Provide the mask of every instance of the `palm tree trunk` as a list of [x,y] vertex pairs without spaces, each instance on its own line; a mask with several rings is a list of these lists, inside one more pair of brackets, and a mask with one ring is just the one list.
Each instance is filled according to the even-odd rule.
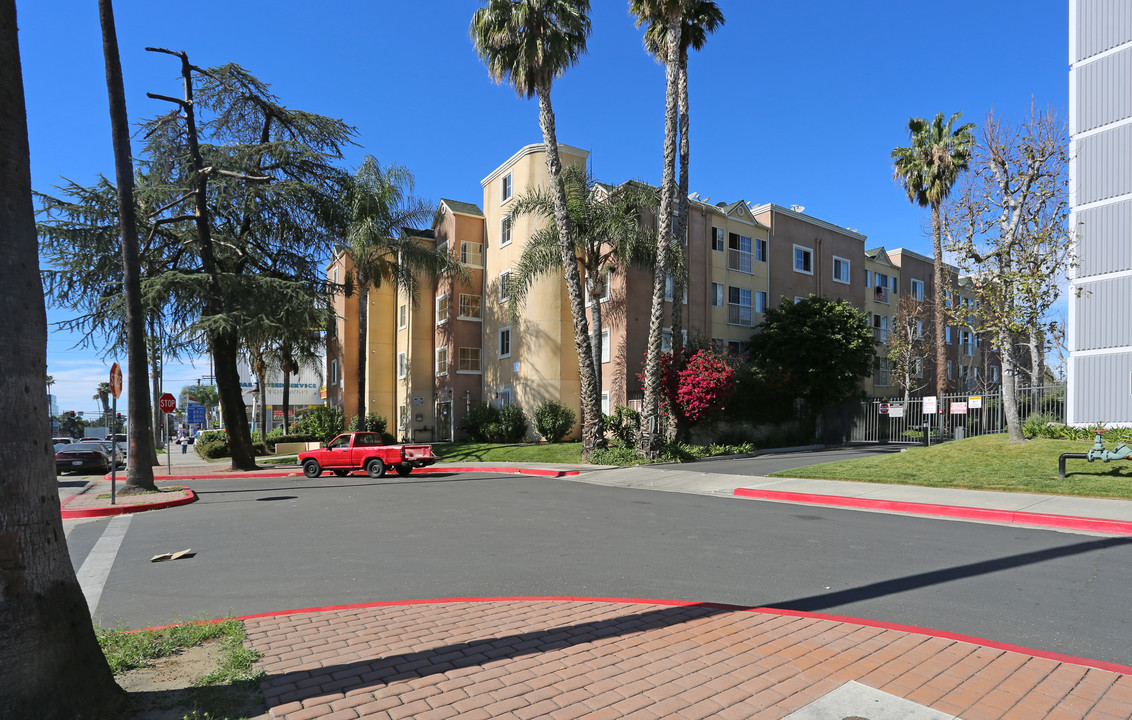
[[355,429],[359,431],[365,430],[366,401],[366,364],[367,358],[369,289],[370,279],[358,276],[359,310],[358,316],[359,330],[357,356],[357,387],[356,391],[357,413]]
[[586,316],[577,256],[572,237],[567,206],[565,187],[562,178],[562,168],[556,139],[555,120],[548,86],[540,85],[537,90],[540,113],[539,118],[546,151],[546,162],[553,190],[554,209],[559,237],[559,243],[572,316],[575,345],[579,366],[580,397],[583,422],[582,434],[583,456],[585,460],[603,441],[602,417],[600,409],[600,391],[596,383],[596,369],[594,365],[594,352]]
[[602,341],[603,322],[601,304],[601,297],[602,293],[596,284],[590,282],[590,273],[587,272],[587,283],[590,300],[590,314],[593,321],[591,327],[590,338],[594,368],[595,384],[599,392],[599,408],[600,406],[600,394],[602,387],[602,356],[603,352]]
[[[685,242],[690,225],[689,178],[690,141],[689,136],[689,105],[687,68],[688,56],[686,51],[682,51],[678,71],[679,177],[676,243],[686,262],[687,252]],[[674,277],[673,303],[671,328],[674,366],[677,370],[682,369],[684,364],[683,315],[683,299],[685,292],[685,285],[683,275],[679,274]]]
[[646,356],[643,405],[644,427],[639,447],[651,454],[657,450],[660,438],[659,396],[660,390],[659,360],[664,306],[664,293],[667,276],[667,243],[672,241],[672,219],[676,180],[675,175],[678,103],[677,99],[678,71],[678,58],[681,30],[680,15],[676,13],[670,16],[667,36],[666,99],[664,157],[652,302]]
[[934,286],[933,325],[936,349],[936,394],[941,403],[947,389],[947,347],[945,341],[945,317],[946,313],[945,300],[951,287],[945,285],[944,265],[941,236],[941,215],[939,203],[932,203],[931,208],[931,215],[934,259],[933,278]]
[[41,422],[29,424],[26,419],[47,417],[48,405],[43,379],[46,366],[47,331],[32,198],[26,119],[14,0],[1,0],[0,9],[0,105],[0,198],[0,234],[5,252],[0,253],[0,305],[11,310],[0,315],[0,360],[5,370],[0,376],[0,427],[0,487],[4,487],[4,500],[0,505],[0,584],[4,595],[0,607],[0,663],[4,676],[0,699],[0,718],[56,718],[113,716],[124,695],[117,686],[96,640],[87,606],[68,553],[59,510],[49,431]]
[[103,37],[103,48],[110,109],[122,248],[123,288],[126,309],[128,416],[132,425],[128,437],[128,461],[125,486],[155,491],[152,466],[157,457],[150,457],[153,444],[150,432],[151,407],[148,401],[146,367],[145,320],[140,297],[140,268],[136,211],[133,188],[134,172],[121,65],[111,0],[99,0],[99,11]]

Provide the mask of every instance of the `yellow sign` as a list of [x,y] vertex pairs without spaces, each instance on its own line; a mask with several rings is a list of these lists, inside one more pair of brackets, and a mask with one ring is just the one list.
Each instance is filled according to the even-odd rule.
[[977,409],[982,408],[982,400],[981,396],[969,396],[967,406],[970,409]]

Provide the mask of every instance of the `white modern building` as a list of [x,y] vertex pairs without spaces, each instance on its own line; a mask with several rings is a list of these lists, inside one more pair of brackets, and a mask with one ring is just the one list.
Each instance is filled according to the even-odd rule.
[[1067,421],[1071,424],[1103,423],[1107,426],[1132,426],[1132,3],[1128,0],[1069,0],[1069,121],[1070,143],[1069,189],[1071,210],[1071,229],[1077,237],[1077,265],[1069,294],[1068,343],[1069,349]]

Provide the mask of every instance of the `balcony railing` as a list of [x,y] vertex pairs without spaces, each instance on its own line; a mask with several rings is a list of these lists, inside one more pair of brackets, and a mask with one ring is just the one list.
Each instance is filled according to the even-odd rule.
[[879,286],[874,288],[874,298],[877,303],[889,304],[889,288]]
[[734,249],[728,249],[728,269],[746,273],[752,273],[752,254]]
[[748,306],[733,304],[729,304],[729,316],[728,323],[732,325],[737,325],[747,327],[753,327],[753,321],[752,308]]

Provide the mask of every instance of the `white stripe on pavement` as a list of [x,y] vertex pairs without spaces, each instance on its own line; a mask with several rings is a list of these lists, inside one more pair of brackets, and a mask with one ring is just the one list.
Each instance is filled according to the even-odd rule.
[[112,518],[104,532],[83,563],[77,574],[78,579],[92,616],[96,610],[109,573],[132,518],[131,513]]

